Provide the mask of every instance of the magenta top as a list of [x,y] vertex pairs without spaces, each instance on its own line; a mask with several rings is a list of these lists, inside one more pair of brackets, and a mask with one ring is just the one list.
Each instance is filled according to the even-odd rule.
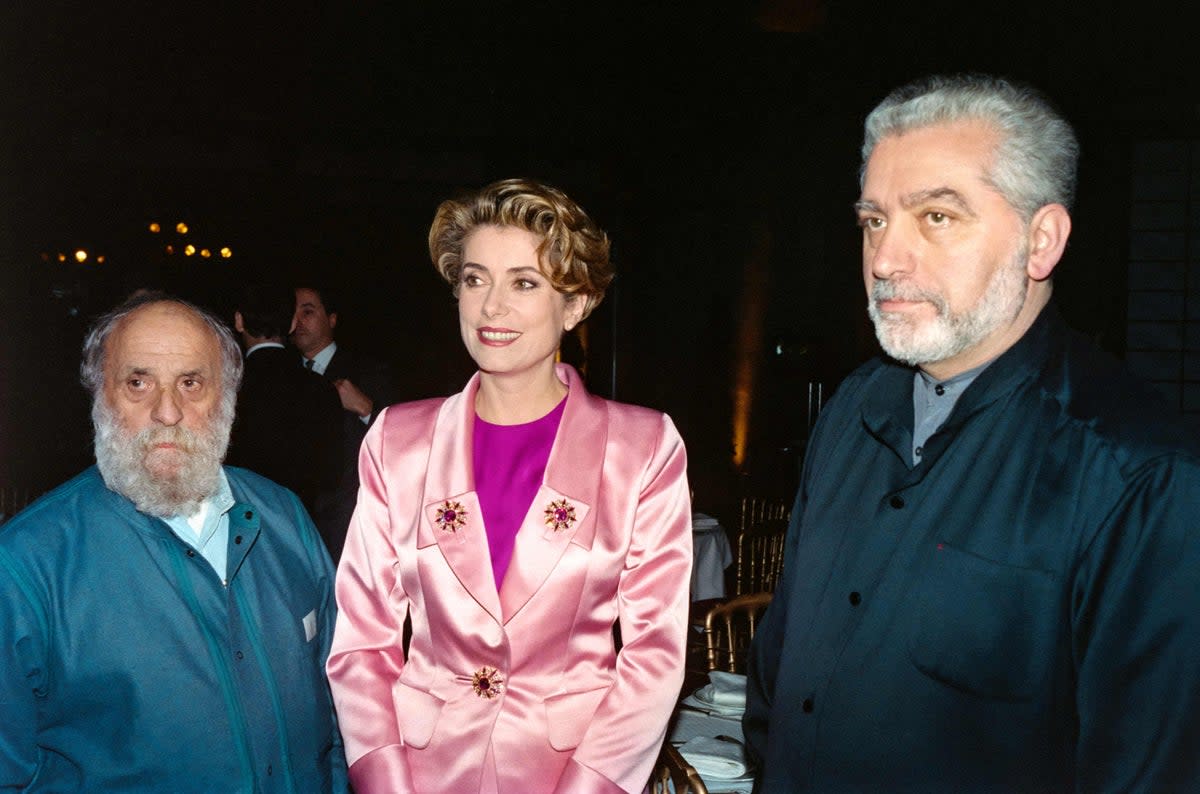
[[552,411],[540,419],[518,425],[498,425],[489,423],[475,416],[473,431],[473,463],[476,490],[488,540],[495,582],[498,590],[512,558],[516,535],[542,482],[550,453],[566,403],[565,396]]

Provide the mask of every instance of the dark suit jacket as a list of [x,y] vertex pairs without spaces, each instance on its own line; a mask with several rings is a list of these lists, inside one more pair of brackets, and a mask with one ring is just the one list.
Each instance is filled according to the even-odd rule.
[[261,348],[247,357],[227,462],[252,470],[294,491],[312,514],[315,509],[319,493],[336,487],[341,474],[344,426],[340,401],[332,384],[296,365],[295,353],[282,348]]
[[314,520],[335,562],[338,561],[357,499],[358,484],[358,452],[367,430],[382,409],[397,401],[394,379],[390,368],[383,362],[358,354],[339,343],[336,351],[326,367],[324,378],[330,382],[344,378],[349,380],[371,398],[374,404],[368,423],[350,411],[341,410],[342,420],[342,447],[339,460],[340,475],[335,486],[321,491],[317,497]]

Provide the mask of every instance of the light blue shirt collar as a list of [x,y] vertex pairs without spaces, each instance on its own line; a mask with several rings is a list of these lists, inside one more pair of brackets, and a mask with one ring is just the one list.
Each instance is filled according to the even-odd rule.
[[225,472],[221,468],[217,491],[202,504],[207,508],[199,534],[190,524],[186,516],[175,516],[163,520],[178,537],[202,555],[209,563],[224,583],[226,579],[229,529],[228,511],[236,504]]
[[[313,357],[313,364],[312,371],[323,376],[329,363],[337,349],[337,342],[332,342]],[[302,357],[302,363],[305,358]]]

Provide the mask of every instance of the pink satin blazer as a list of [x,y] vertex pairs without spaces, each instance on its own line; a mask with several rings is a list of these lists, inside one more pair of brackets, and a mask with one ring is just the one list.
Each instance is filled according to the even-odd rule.
[[[558,375],[569,387],[567,403],[539,490],[517,535],[513,558],[499,591],[494,583],[486,537],[473,484],[471,434],[478,375],[457,396],[392,406],[370,429],[360,454],[361,491],[335,584],[340,611],[327,667],[356,794],[421,792],[536,794],[540,792],[641,792],[648,779],[682,683],[692,554],[685,446],[669,418],[652,410],[603,400],[588,394],[574,369],[559,364]],[[404,614],[413,618],[408,659],[401,652]],[[619,622],[623,648],[615,652],[612,627]]]

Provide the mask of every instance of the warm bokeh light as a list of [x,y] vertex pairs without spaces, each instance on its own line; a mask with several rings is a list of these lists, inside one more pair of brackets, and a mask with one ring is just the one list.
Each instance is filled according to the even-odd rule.
[[207,248],[203,248],[199,251],[201,258],[211,258],[211,251]]
[[196,253],[196,249],[194,245],[189,244],[182,250],[186,256],[191,256]]
[[103,255],[97,255],[96,260],[97,264],[101,264],[105,263],[106,259],[107,258]]
[[74,252],[74,256],[75,260],[79,263],[85,262],[88,258],[88,254],[86,250],[82,249],[79,249]]
[[763,225],[758,225],[755,231],[755,243],[748,255],[743,270],[744,284],[738,312],[739,321],[735,354],[734,382],[731,395],[733,412],[731,434],[734,465],[740,469],[746,462],[750,435],[753,400],[756,389],[763,336],[763,320],[766,301],[767,277],[771,240],[769,230]]
[[228,247],[222,247],[219,252],[220,256],[223,258],[232,258],[232,250]]
[[152,233],[158,233],[162,230],[160,226],[157,222],[151,222],[148,226],[149,231]]
[[169,244],[165,246],[165,252],[169,255],[174,254],[175,250],[173,245]]
[[62,262],[66,262],[67,258],[65,254],[60,252],[57,256],[57,260],[61,263]]
[[189,229],[186,223],[182,222],[177,223],[175,228],[178,234],[187,234]]

